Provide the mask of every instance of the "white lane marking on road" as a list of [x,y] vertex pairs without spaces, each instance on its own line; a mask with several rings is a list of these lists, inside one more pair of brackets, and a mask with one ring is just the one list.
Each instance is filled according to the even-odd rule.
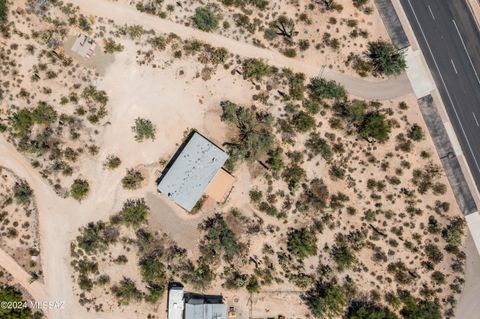
[[452,59],[451,58],[451,63],[456,74],[458,74],[458,72]]
[[464,49],[468,57],[470,63],[473,69],[478,83],[480,84],[480,80],[476,70],[474,66],[471,58],[469,54],[462,36],[461,35],[457,25],[455,21],[456,20],[452,20],[458,34],[462,43]]
[[467,145],[475,163],[478,172],[480,173],[480,167],[474,154],[471,145],[465,132],[465,130],[460,120],[457,110],[449,92],[448,87],[447,87],[442,74],[439,68],[430,46],[427,39],[425,34],[410,0],[407,0],[422,34],[430,54],[431,55],[442,82],[445,89],[450,102],[452,104],[455,115],[458,121],[463,134],[467,143]]
[[474,112],[472,112],[474,119],[476,123],[476,125],[480,127],[480,125]]
[[428,8],[430,12],[433,19],[434,20],[436,20],[432,10],[429,4],[428,7]]

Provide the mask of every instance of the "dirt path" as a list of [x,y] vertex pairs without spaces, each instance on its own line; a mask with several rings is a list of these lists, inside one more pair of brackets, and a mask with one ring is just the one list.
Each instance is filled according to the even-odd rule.
[[478,270],[480,266],[480,257],[473,241],[472,235],[468,232],[466,238],[466,247],[465,252],[467,256],[465,268],[465,284],[456,308],[456,318],[459,319],[472,318],[470,319],[480,318],[479,314],[480,312],[480,303],[478,303],[478,297],[480,294],[480,274]]
[[116,313],[100,314],[87,312],[78,302],[72,287],[70,261],[70,242],[75,236],[78,228],[90,221],[105,218],[111,211],[117,183],[107,183],[104,175],[98,173],[98,184],[93,185],[92,193],[100,193],[105,196],[92,196],[80,204],[72,199],[63,199],[57,196],[46,182],[35,170],[31,168],[30,163],[10,144],[0,134],[0,165],[12,170],[21,178],[26,179],[34,191],[39,215],[39,227],[41,242],[40,252],[43,264],[44,284],[36,283],[28,284],[29,276],[10,256],[4,256],[0,250],[0,265],[8,271],[31,293],[33,297],[40,301],[64,302],[65,308],[49,311],[48,319],[96,318],[101,319],[111,319],[125,318]]
[[298,72],[304,73],[309,77],[321,75],[328,79],[337,81],[343,84],[349,93],[360,98],[386,100],[407,95],[412,91],[408,78],[404,74],[400,76],[377,81],[372,81],[350,76],[331,69],[324,69],[323,65],[308,64],[304,62],[286,57],[280,53],[228,38],[218,34],[208,33],[167,20],[140,12],[125,4],[103,0],[68,0],[66,1],[78,6],[83,13],[103,17],[114,20],[118,25],[131,24],[141,25],[146,29],[151,29],[157,32],[166,33],[174,33],[185,39],[194,38],[217,47],[224,47],[232,53],[238,54],[244,57],[259,58],[265,59],[272,65],[279,67],[286,67]]
[[37,301],[46,301],[50,300],[43,284],[37,281],[31,283],[30,280],[31,276],[7,253],[4,250],[0,249],[0,266],[7,270],[23,288],[25,288],[30,295]]

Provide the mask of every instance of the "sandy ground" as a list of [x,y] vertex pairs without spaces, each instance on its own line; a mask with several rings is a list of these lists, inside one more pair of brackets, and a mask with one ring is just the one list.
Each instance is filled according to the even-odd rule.
[[466,265],[465,280],[466,282],[462,293],[460,296],[456,310],[456,319],[476,319],[480,318],[480,304],[477,299],[480,295],[480,272],[478,271],[480,268],[480,256],[469,231],[466,237],[466,245],[465,252],[467,256]]
[[68,0],[68,2],[78,6],[85,13],[98,16],[106,16],[120,25],[129,24],[127,25],[137,24],[141,25],[147,30],[151,29],[161,33],[168,33],[172,32],[185,39],[195,38],[217,47],[224,47],[231,52],[244,57],[261,58],[266,60],[272,65],[279,67],[287,67],[295,71],[304,73],[309,77],[321,75],[328,79],[337,81],[343,84],[349,93],[358,97],[383,100],[403,96],[411,92],[411,86],[406,76],[392,77],[385,80],[367,80],[341,73],[332,69],[324,68],[323,64],[315,64],[316,58],[309,63],[287,58],[283,54],[266,49],[260,48],[244,42],[240,42],[217,34],[208,33],[163,19],[139,12],[125,4],[100,0]]

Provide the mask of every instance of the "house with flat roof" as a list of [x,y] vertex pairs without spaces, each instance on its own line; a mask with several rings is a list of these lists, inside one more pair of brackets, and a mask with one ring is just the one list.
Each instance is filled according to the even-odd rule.
[[223,202],[233,186],[234,178],[222,168],[228,158],[228,154],[223,150],[199,133],[194,131],[174,156],[163,173],[158,184],[158,190],[187,211],[191,211],[204,195],[208,196],[219,202]]

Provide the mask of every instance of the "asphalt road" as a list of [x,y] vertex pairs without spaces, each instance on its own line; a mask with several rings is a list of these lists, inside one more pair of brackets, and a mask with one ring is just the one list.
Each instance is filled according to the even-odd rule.
[[475,180],[476,185],[480,190],[480,34],[473,17],[465,0],[400,0],[429,66],[448,112],[449,117],[460,142],[463,151]]

